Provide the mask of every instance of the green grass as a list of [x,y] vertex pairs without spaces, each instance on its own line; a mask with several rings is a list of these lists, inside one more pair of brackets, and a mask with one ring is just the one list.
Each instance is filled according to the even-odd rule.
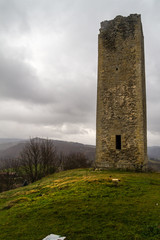
[[[78,169],[54,174],[26,187],[20,188],[6,192],[0,194],[0,240],[41,240],[46,236],[52,233],[67,236],[68,240],[117,240],[121,239],[126,240],[160,240],[160,174],[156,173],[137,173],[113,171],[94,171],[83,169]],[[110,176],[121,180],[117,185],[110,181]]]

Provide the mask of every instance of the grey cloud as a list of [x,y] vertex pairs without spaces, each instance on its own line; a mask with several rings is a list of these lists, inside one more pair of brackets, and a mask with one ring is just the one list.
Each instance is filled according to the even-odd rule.
[[13,99],[42,103],[48,101],[46,92],[45,91],[45,87],[41,86],[34,70],[34,69],[24,62],[20,61],[16,59],[6,58],[1,54],[0,57],[0,73],[1,71],[0,80],[0,98]]
[[[0,0],[0,42],[1,46],[0,57],[0,99],[1,115],[0,119],[1,123],[0,132],[1,136],[26,136],[35,135],[51,136],[63,139],[85,141],[89,143],[95,143],[96,94],[97,66],[97,38],[100,21],[114,18],[117,15],[123,15],[127,16],[131,13],[142,13],[142,19],[144,31],[145,43],[147,89],[148,109],[148,130],[153,132],[160,133],[159,122],[160,117],[159,113],[160,101],[159,95],[160,91],[159,76],[159,45],[160,17],[159,12],[160,2],[155,0],[144,0],[140,1],[136,0],[94,0],[81,1],[69,0],[6,0]],[[148,136],[155,140],[152,133]],[[16,128],[21,129],[19,133]]]
[[11,0],[0,0],[0,27],[1,31],[5,31],[6,34],[11,33],[9,34],[14,34],[19,32],[20,31],[22,33],[29,30],[29,25],[28,21],[27,12],[25,9],[29,8],[28,7],[27,1]]

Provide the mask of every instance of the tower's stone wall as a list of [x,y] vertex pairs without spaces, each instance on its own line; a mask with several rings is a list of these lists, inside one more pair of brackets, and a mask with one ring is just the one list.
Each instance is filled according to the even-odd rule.
[[118,16],[114,19],[110,21],[105,21],[101,23],[98,47],[98,80],[97,103],[97,125],[96,148],[96,163],[97,167],[122,168],[139,168],[147,163],[147,148],[146,125],[146,100],[145,79],[144,56],[144,42],[140,15],[135,14],[127,17]]

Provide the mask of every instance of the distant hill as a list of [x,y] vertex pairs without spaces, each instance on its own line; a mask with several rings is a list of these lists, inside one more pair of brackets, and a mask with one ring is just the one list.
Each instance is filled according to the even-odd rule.
[[[91,145],[87,145],[79,143],[73,142],[62,141],[56,140],[52,140],[57,151],[60,152],[61,152],[66,155],[70,153],[74,153],[79,152],[83,153],[92,161],[94,160],[95,156],[95,146]],[[23,148],[27,142],[29,140],[15,140],[15,142],[12,138],[12,140],[8,139],[8,141],[1,141],[0,139],[0,159],[9,158],[14,158],[18,157]]]
[[[66,155],[70,153],[74,153],[79,152],[83,153],[92,161],[94,161],[95,157],[95,151],[96,147],[93,145],[87,145],[75,142],[71,142],[55,140],[52,140],[58,152],[61,152],[65,154]],[[9,158],[14,158],[18,157],[23,148],[28,140],[20,139],[16,139],[12,138],[14,139],[0,139],[0,159]],[[160,172],[160,146],[151,146],[153,147],[148,147],[148,156],[150,160],[149,162],[149,166],[152,167],[153,167],[154,170],[159,170]]]

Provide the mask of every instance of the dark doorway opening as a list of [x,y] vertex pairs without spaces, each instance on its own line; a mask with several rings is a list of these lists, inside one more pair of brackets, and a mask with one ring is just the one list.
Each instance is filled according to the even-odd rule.
[[116,135],[116,149],[119,149],[120,151],[121,147],[121,135]]

